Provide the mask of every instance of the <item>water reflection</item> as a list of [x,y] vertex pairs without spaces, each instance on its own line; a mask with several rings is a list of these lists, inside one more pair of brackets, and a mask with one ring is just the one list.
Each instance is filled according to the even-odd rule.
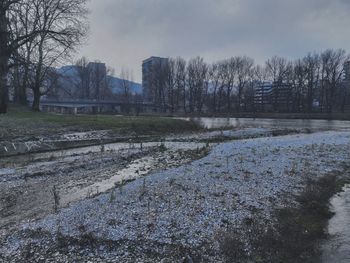
[[27,154],[28,155],[23,155],[7,157],[3,158],[0,163],[0,175],[7,173],[9,170],[3,170],[11,165],[11,167],[16,167],[21,165],[24,163],[31,163],[36,161],[40,161],[57,158],[62,158],[93,153],[97,153],[103,151],[116,151],[136,150],[149,149],[153,147],[158,147],[162,145],[166,148],[176,151],[177,150],[188,150],[205,147],[205,143],[189,142],[159,142],[155,142],[135,143],[113,143],[91,146],[61,150],[57,150],[48,152]]
[[316,130],[350,130],[350,121],[326,120],[320,120],[286,119],[266,119],[260,118],[256,119],[250,118],[211,118],[187,118],[187,120],[192,120],[201,125],[202,127],[212,129],[212,128],[233,127],[252,127],[275,128],[300,128]]
[[93,195],[105,192],[113,188],[116,184],[140,177],[147,174],[151,168],[155,163],[155,159],[150,157],[144,157],[133,162],[124,169],[111,174],[109,178],[93,184],[89,186],[82,188],[77,187],[71,190],[65,194],[61,197],[61,205],[65,206],[72,202],[80,200]]
[[323,252],[322,263],[350,263],[350,184],[344,188],[344,192],[341,193],[332,198],[331,203],[332,211],[336,214],[329,222],[328,231],[331,237],[323,246]]

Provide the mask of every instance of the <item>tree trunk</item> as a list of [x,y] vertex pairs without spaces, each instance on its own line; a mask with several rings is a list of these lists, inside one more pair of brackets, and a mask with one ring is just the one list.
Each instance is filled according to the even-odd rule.
[[28,83],[28,77],[29,73],[27,68],[26,67],[22,82],[21,83],[19,88],[18,99],[20,104],[26,106],[27,106],[27,96],[26,91]]
[[228,87],[227,94],[227,113],[231,113],[231,88]]
[[7,75],[8,71],[7,68],[7,64],[6,60],[4,63],[3,59],[0,59],[1,60],[0,63],[0,77],[1,75],[0,84],[0,114],[5,113],[7,113],[7,108],[8,94],[7,79]]
[[40,111],[40,99],[41,95],[39,90],[35,89],[34,89],[33,93],[34,97],[32,106],[32,110],[35,111]]
[[42,79],[43,63],[43,59],[44,55],[43,54],[43,49],[44,39],[43,37],[38,47],[39,57],[36,67],[35,77],[35,81],[33,87],[33,93],[34,97],[32,106],[32,110],[35,111],[40,111],[40,98],[42,94],[41,93],[40,88],[42,84]]
[[238,99],[237,112],[240,113],[241,111],[241,107],[242,97],[243,89],[241,85],[241,83],[238,88]]
[[7,83],[8,67],[9,54],[8,43],[7,20],[6,16],[6,12],[3,7],[5,3],[1,3],[0,8],[0,114],[2,113],[7,113],[8,89]]
[[14,102],[21,105],[26,106],[27,104],[26,88],[27,82],[27,75],[28,77],[27,69],[25,69],[25,73],[23,75],[21,74],[19,66],[16,66],[14,69],[14,81],[13,83],[15,91],[14,98]]
[[26,63],[24,66],[24,71],[22,81],[20,84],[19,88],[18,97],[18,102],[22,105],[27,106],[27,95],[26,90],[28,86],[29,71],[30,59],[30,53],[29,50],[26,59]]
[[217,87],[215,86],[213,94],[213,108],[212,109],[215,114],[216,112],[216,103],[217,91]]

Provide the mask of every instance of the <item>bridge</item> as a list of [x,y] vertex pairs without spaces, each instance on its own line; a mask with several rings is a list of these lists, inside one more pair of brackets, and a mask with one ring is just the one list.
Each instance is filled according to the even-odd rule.
[[42,111],[64,113],[76,114],[81,113],[87,113],[91,112],[95,113],[108,112],[117,112],[117,113],[129,111],[131,112],[138,113],[142,111],[157,111],[157,106],[152,103],[148,103],[140,101],[134,101],[129,103],[119,100],[101,100],[79,99],[45,99],[45,98],[40,101],[40,107]]

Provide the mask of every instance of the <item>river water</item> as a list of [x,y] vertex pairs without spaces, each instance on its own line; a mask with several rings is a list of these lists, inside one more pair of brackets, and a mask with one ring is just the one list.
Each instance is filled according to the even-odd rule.
[[285,128],[294,129],[298,128],[302,129],[321,130],[350,130],[350,121],[327,120],[291,119],[282,119],[244,118],[207,118],[186,118],[186,120],[191,120],[197,123],[204,128],[208,128],[210,129],[214,128],[235,127],[251,127],[274,128]]
[[322,247],[323,252],[322,261],[324,263],[350,263],[350,185],[347,185],[341,193],[333,197],[331,201],[331,208],[335,215],[329,222],[328,228],[328,232],[331,237],[326,241]]

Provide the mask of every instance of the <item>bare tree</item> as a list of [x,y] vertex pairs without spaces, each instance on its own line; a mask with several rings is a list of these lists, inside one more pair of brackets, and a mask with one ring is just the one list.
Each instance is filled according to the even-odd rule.
[[317,88],[318,82],[319,84],[320,66],[320,57],[319,55],[315,53],[313,54],[309,53],[306,57],[303,58],[303,63],[305,68],[306,78],[306,108],[308,112],[312,112],[313,110],[313,104],[315,97],[315,92]]
[[331,49],[324,51],[321,55],[321,81],[322,85],[321,90],[321,99],[322,109],[324,109],[329,113],[333,112],[333,107],[335,104],[336,95],[340,86],[341,79],[343,74],[344,64],[348,58],[345,51],[341,49],[337,50],[332,50]]
[[278,109],[278,99],[280,95],[280,88],[283,84],[283,82],[286,78],[286,77],[291,70],[292,66],[290,62],[287,61],[287,59],[280,57],[274,56],[266,62],[266,67],[269,77],[273,80],[274,88],[273,108],[276,112]]
[[124,104],[124,106],[123,111],[128,114],[130,113],[130,108],[132,93],[132,84],[133,78],[132,74],[129,70],[122,68],[120,76],[121,80],[122,100]]
[[165,68],[166,80],[167,103],[168,102],[170,108],[170,112],[173,113],[175,112],[176,103],[176,99],[175,94],[176,94],[175,71],[176,70],[175,65],[175,60],[171,58],[169,58],[168,62]]
[[11,34],[10,27],[10,16],[11,8],[16,4],[18,4],[21,0],[2,0],[0,3],[0,113],[7,113],[8,88],[7,84],[7,78],[9,71],[9,61],[11,56],[20,44],[20,42],[24,42],[26,38],[29,38],[29,35],[23,36],[15,39]]
[[[0,3],[0,113],[6,113],[7,109],[8,91],[7,78],[10,66],[9,62],[11,57],[17,52],[19,48],[29,42],[35,43],[38,47],[39,60],[43,60],[44,54],[43,48],[44,43],[37,39],[51,39],[53,43],[64,43],[64,36],[70,36],[73,43],[78,43],[79,38],[73,37],[80,34],[70,34],[73,32],[83,32],[82,27],[77,31],[77,21],[81,21],[82,15],[86,13],[85,6],[86,0],[75,0],[71,1],[65,0],[12,0],[2,0]],[[37,98],[40,91],[39,80],[43,78],[37,77],[36,90]],[[13,23],[16,23],[15,28],[19,29],[18,24],[21,23],[24,27],[19,30],[13,31]],[[26,14],[31,14],[27,17],[23,17],[21,11],[26,10]],[[43,67],[39,66],[36,73],[41,73]],[[50,10],[42,7],[52,6]],[[51,46],[47,45],[52,48],[56,45]],[[34,108],[38,108],[37,104]],[[69,45],[72,47],[75,45]]]
[[37,111],[39,110],[40,97],[48,92],[43,88],[42,84],[51,68],[61,60],[67,58],[76,47],[81,44],[86,32],[86,24],[85,22],[87,11],[85,7],[87,0],[33,0],[32,5],[35,10],[35,14],[40,18],[38,24],[38,29],[40,32],[35,40],[37,43],[35,51],[32,54],[32,60],[35,65],[35,77],[32,86],[34,98],[32,108]]
[[204,100],[207,93],[208,87],[208,79],[207,81],[208,73],[208,66],[201,57],[197,57],[190,60],[187,67],[187,78],[189,97],[189,108],[191,113],[194,113],[196,109],[198,113],[201,113],[202,111]]
[[238,100],[237,107],[237,111],[240,112],[241,110],[242,98],[244,89],[248,84],[250,80],[252,69],[254,64],[254,60],[248,57],[244,56],[242,57],[237,57],[235,58],[236,62],[235,65],[237,72],[237,96]]
[[209,82],[210,87],[210,91],[212,98],[212,107],[211,107],[214,113],[218,111],[219,110],[220,100],[221,102],[222,91],[224,87],[223,72],[221,62],[217,62],[210,65],[209,71],[209,75],[210,83]]
[[183,111],[186,112],[186,62],[183,58],[177,57],[179,58],[174,59],[174,83],[176,88],[175,98],[175,102],[177,111],[180,107],[180,102],[182,102]]
[[[13,70],[16,74],[16,82],[14,86],[15,91],[14,96],[14,101],[18,103],[23,105],[27,105],[27,89],[29,86],[29,80],[33,69],[33,65],[31,59],[31,55],[35,48],[38,42],[36,40],[36,35],[24,42],[23,44],[13,51],[11,58],[12,66]],[[9,26],[11,33],[11,35],[18,39],[25,35],[30,35],[31,33],[39,30],[38,26],[40,18],[36,12],[38,11],[27,1],[21,1],[21,4],[15,5],[13,6],[10,18],[10,22]]]
[[90,96],[89,83],[89,74],[90,76],[88,65],[89,61],[86,57],[82,57],[82,58],[76,61],[75,66],[78,79],[77,83],[75,83],[77,90],[77,97],[84,98],[89,98]]
[[293,67],[293,75],[292,79],[293,85],[293,103],[292,107],[293,111],[299,112],[304,105],[303,100],[304,102],[304,96],[306,88],[306,68],[304,63],[303,60],[299,59],[294,62]]
[[[253,73],[252,79],[253,77],[253,83],[252,83],[254,90],[254,94],[256,91],[257,90],[261,90],[264,84],[268,79],[268,72],[266,68],[266,66],[257,65],[253,68],[252,75]],[[258,110],[264,112],[265,110],[265,92],[261,92],[261,100],[259,104],[259,109],[255,108],[255,100],[254,103],[254,110]]]
[[237,63],[236,59],[233,57],[229,59],[222,61],[221,67],[222,73],[222,77],[224,85],[226,92],[225,97],[226,95],[226,101],[227,111],[228,113],[232,111],[232,98],[235,85],[235,83],[237,75]]

